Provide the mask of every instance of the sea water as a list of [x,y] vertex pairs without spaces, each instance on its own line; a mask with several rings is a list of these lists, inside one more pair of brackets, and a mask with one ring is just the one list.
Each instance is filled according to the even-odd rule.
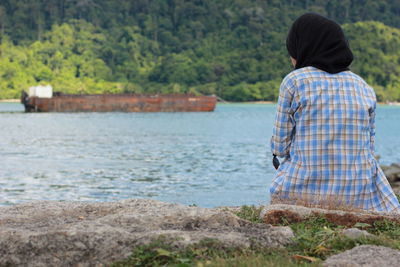
[[[269,187],[275,171],[272,165],[269,144],[276,106],[272,104],[218,104],[215,112],[205,113],[23,113],[23,105],[16,103],[0,103],[0,206],[36,200],[103,201],[113,201],[131,198],[151,198],[175,203],[192,204],[208,207],[228,205],[258,204],[267,204],[269,200]],[[380,164],[388,164],[400,161],[400,106],[378,106],[376,121],[376,150],[381,157]]]

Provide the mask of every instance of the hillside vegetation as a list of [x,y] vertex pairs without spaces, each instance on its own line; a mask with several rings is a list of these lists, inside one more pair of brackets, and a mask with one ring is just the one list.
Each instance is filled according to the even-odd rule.
[[400,101],[400,7],[397,0],[378,1],[364,0],[331,1],[309,0],[298,1],[258,0],[142,0],[129,1],[117,0],[29,0],[25,1],[0,0],[0,98],[18,98],[21,90],[37,84],[51,84],[55,90],[70,93],[175,92],[189,92],[201,94],[215,94],[230,101],[276,100],[280,81],[291,69],[285,46],[285,40],[288,29],[295,18],[308,11],[315,11],[342,23],[356,57],[351,69],[367,80],[375,89],[380,101]]

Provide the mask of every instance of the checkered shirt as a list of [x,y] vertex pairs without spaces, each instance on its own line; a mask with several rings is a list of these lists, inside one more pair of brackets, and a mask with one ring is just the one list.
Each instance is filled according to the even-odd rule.
[[345,71],[335,74],[330,74],[313,67],[306,67],[293,71],[285,77],[281,85],[271,144],[272,153],[284,159],[277,171],[270,188],[271,198],[286,200],[302,200],[316,204],[323,201],[334,202],[364,210],[381,211],[400,211],[400,205],[383,172],[379,166],[374,156],[375,117],[376,97],[373,89],[360,77],[349,71]]

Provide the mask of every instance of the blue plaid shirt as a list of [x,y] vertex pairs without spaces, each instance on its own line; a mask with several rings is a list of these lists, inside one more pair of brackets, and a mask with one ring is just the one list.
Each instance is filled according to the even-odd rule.
[[287,75],[281,84],[276,116],[271,143],[272,153],[285,158],[281,164],[272,183],[270,190],[272,199],[303,201],[315,203],[332,202],[366,210],[381,211],[388,211],[399,210],[400,205],[385,176],[373,155],[375,130],[374,124],[376,101],[374,90],[360,77],[349,71],[331,74],[313,67],[305,67],[294,71]]

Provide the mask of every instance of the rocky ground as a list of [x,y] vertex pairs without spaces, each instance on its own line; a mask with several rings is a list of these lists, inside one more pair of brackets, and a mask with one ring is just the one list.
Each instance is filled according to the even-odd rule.
[[[146,199],[134,199],[117,202],[95,203],[45,201],[0,208],[0,266],[94,266],[107,265],[130,256],[133,248],[148,245],[162,237],[176,251],[206,240],[215,240],[220,244],[219,249],[243,248],[251,250],[255,248],[272,249],[285,249],[300,242],[299,226],[289,227],[312,217],[324,216],[324,224],[319,225],[325,235],[327,225],[342,225],[328,233],[329,238],[345,237],[349,239],[368,240],[375,236],[359,228],[361,221],[361,226],[372,225],[380,221],[398,223],[399,215],[331,211],[287,205],[272,205],[262,208],[247,209],[251,214],[241,213],[242,208],[228,208],[210,209],[172,204]],[[373,248],[367,246],[354,249],[357,253],[373,255],[373,263],[380,262],[389,267],[392,262],[400,262],[400,251],[383,247]],[[364,264],[365,258],[358,261],[351,252],[332,256],[324,262],[324,266],[344,266],[351,261],[354,266],[373,266]],[[308,260],[315,258],[295,254],[290,256]],[[155,250],[163,257],[172,257],[163,250]],[[320,224],[319,220],[309,224]],[[314,248],[309,250],[312,256]],[[292,228],[297,230],[297,237]],[[369,253],[372,249],[374,254]]]
[[392,266],[394,267],[399,266],[400,260],[400,251],[386,247],[369,245],[362,245],[356,247],[352,249],[336,255],[329,257],[323,264],[323,266],[330,267],[358,266],[369,267],[385,266],[389,267]]
[[288,226],[273,226],[266,224],[255,224],[240,218],[228,211],[216,210],[165,203],[153,200],[141,199],[135,199],[118,202],[99,203],[65,202],[39,202],[0,208],[0,265],[22,266],[20,265],[39,266],[92,266],[111,263],[129,256],[133,247],[150,243],[160,236],[166,237],[168,241],[179,247],[186,246],[207,239],[217,240],[227,247],[249,247],[256,243],[265,247],[283,247],[292,242],[293,232]]

